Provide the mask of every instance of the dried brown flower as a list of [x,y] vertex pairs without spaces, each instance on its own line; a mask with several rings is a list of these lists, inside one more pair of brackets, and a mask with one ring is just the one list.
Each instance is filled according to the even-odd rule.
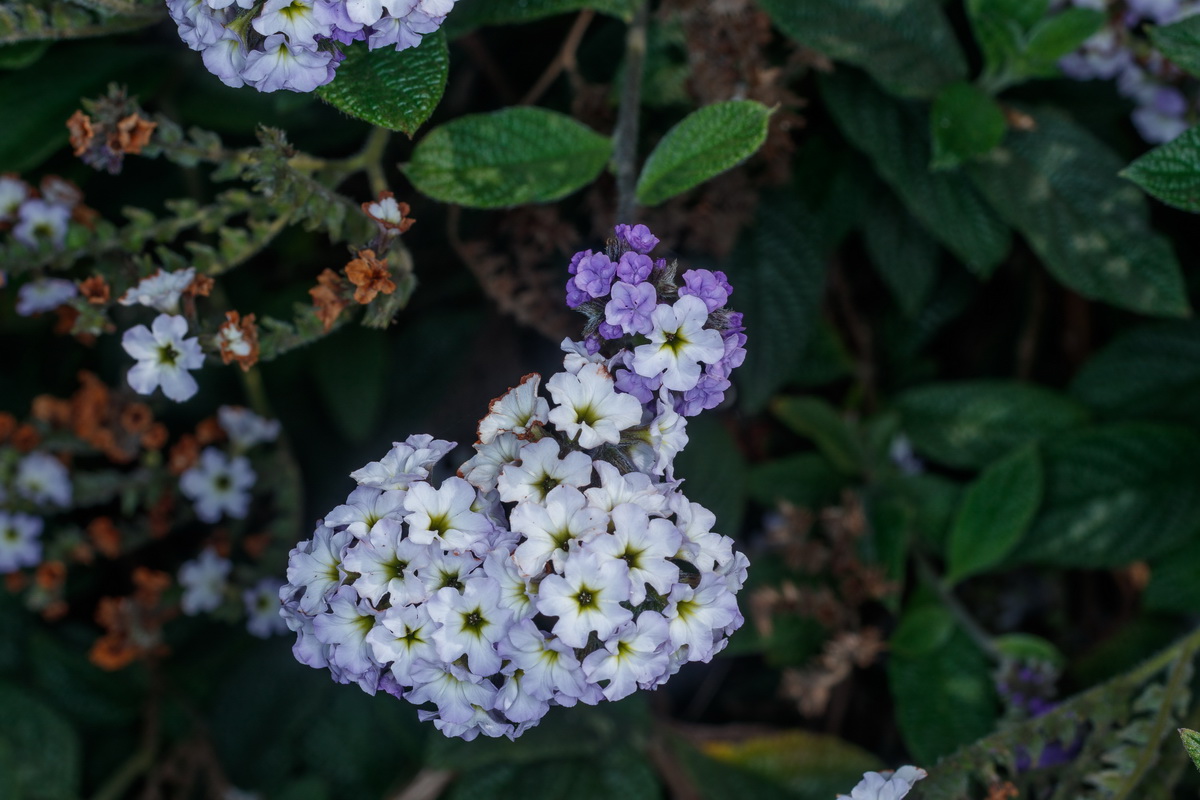
[[76,110],[66,123],[70,136],[70,142],[75,157],[82,156],[89,148],[95,135],[90,117],[80,110]]
[[148,121],[135,112],[117,122],[115,136],[115,149],[127,154],[140,154],[142,150],[149,142],[157,123]]
[[339,274],[331,269],[325,269],[318,277],[318,286],[309,289],[318,318],[322,321],[325,331],[329,331],[340,314],[349,304],[342,295],[342,280]]
[[387,259],[378,259],[373,250],[367,249],[358,251],[358,256],[346,265],[345,272],[350,281],[357,287],[354,293],[354,300],[361,304],[368,304],[380,293],[388,295],[395,291],[396,286],[387,267]]
[[228,311],[226,315],[226,322],[221,325],[218,331],[217,339],[223,363],[228,364],[234,361],[246,372],[259,360],[259,343],[254,314],[249,314],[242,318],[237,311]]
[[86,299],[88,303],[96,305],[103,305],[109,302],[111,295],[111,288],[102,276],[90,276],[79,284],[80,293]]

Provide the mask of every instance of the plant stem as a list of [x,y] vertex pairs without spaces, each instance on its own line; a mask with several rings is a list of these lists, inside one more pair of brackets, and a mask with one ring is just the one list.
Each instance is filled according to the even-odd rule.
[[647,0],[641,0],[626,35],[625,73],[614,137],[614,158],[618,195],[616,222],[633,223],[636,212],[637,146],[640,108],[640,97],[647,43],[648,9]]
[[596,12],[591,9],[584,9],[578,15],[558,53],[534,85],[520,101],[520,105],[531,105],[536,102],[564,70],[574,70],[576,52],[586,31]]
[[942,603],[951,613],[964,631],[981,650],[993,661],[1000,662],[1001,655],[992,638],[963,605],[924,557],[918,554],[915,558],[918,572],[936,593]]

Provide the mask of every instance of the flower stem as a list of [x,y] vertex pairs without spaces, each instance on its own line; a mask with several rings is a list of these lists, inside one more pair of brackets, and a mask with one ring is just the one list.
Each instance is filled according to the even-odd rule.
[[637,147],[640,107],[640,99],[647,43],[648,3],[644,0],[639,3],[626,35],[625,72],[614,138],[614,160],[618,193],[617,222],[633,224],[636,211]]

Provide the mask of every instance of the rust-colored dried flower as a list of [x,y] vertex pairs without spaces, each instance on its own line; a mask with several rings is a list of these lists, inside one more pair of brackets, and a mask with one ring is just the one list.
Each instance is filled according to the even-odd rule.
[[318,277],[318,286],[309,289],[318,318],[322,321],[325,330],[329,331],[340,314],[349,305],[342,295],[342,280],[339,274],[331,269],[325,269]]
[[109,302],[111,295],[111,288],[102,276],[96,275],[83,280],[79,285],[79,289],[82,296],[86,299],[88,303],[96,305],[103,305]]
[[378,259],[372,249],[358,251],[358,257],[347,264],[345,270],[347,277],[357,287],[354,294],[355,301],[361,304],[368,304],[380,293],[388,295],[395,291],[396,286],[387,267],[387,259]]
[[226,315],[226,322],[221,325],[216,337],[223,363],[228,364],[234,361],[246,372],[259,360],[259,345],[254,313],[241,318],[237,311],[228,311]]
[[80,110],[76,110],[66,123],[70,136],[70,143],[73,149],[73,153],[76,157],[81,156],[87,151],[91,144],[94,136],[94,130],[89,116]]
[[127,154],[140,154],[142,150],[149,142],[157,123],[148,121],[135,112],[120,120],[116,127],[116,149]]

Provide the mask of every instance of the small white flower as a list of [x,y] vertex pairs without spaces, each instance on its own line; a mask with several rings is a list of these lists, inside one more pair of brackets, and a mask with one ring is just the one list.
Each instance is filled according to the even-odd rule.
[[213,548],[206,548],[196,559],[185,562],[179,569],[178,580],[184,590],[181,600],[181,610],[188,615],[195,615],[217,609],[223,600],[225,587],[232,565],[230,560],[220,557]]
[[524,672],[523,689],[534,697],[546,701],[555,700],[559,705],[571,706],[588,694],[588,686],[579,661],[576,657],[573,649],[560,639],[547,639],[530,618],[518,623],[510,629],[508,637],[499,645],[502,656],[511,661],[512,666]]
[[907,795],[918,781],[928,776],[924,769],[913,766],[904,766],[893,772],[866,772],[859,784],[852,791],[850,795],[838,795],[838,800],[899,800]]
[[428,483],[413,484],[404,497],[404,508],[409,512],[405,519],[409,527],[409,539],[420,544],[431,544],[437,541],[449,549],[459,551],[469,550],[484,541],[492,529],[492,525],[483,514],[474,511],[473,506],[477,498],[477,490],[461,478],[451,477],[446,480],[439,489],[435,489]]
[[486,710],[491,708],[497,690],[491,683],[451,665],[424,662],[415,668],[412,675],[414,686],[407,696],[413,704],[436,703],[441,720],[452,725],[464,725],[475,722],[476,710]]
[[18,213],[22,203],[29,197],[31,189],[23,180],[7,175],[0,175],[0,222],[11,222],[17,219]]
[[432,635],[436,626],[430,618],[427,607],[423,605],[391,606],[382,613],[377,624],[366,636],[376,661],[383,664],[391,664],[390,669],[394,678],[403,685],[413,685],[412,670],[419,664],[425,662],[437,662],[438,658]]
[[663,611],[668,620],[672,645],[676,648],[685,646],[689,648],[689,661],[708,661],[713,655],[714,635],[721,632],[725,627],[741,619],[735,599],[722,577],[710,573],[702,575],[696,589],[680,582],[672,590],[669,596],[669,606]]
[[307,543],[307,549],[298,546],[290,552],[286,576],[291,586],[304,588],[304,594],[298,599],[298,609],[305,614],[315,614],[322,610],[327,600],[341,583],[343,575],[340,567],[345,549],[354,538],[348,531],[336,532],[323,524],[318,524],[311,541]]
[[18,494],[39,505],[53,504],[62,507],[70,506],[72,495],[72,488],[68,470],[58,459],[49,454],[41,452],[33,452],[20,459],[14,481],[14,488]]
[[552,632],[571,647],[584,647],[593,631],[603,640],[607,639],[617,627],[632,619],[632,613],[619,604],[628,599],[630,586],[627,568],[610,559],[602,559],[579,551],[565,562],[564,575],[550,574],[541,581],[536,605],[539,613],[558,618]]
[[511,616],[499,606],[500,586],[498,582],[477,572],[475,577],[467,581],[461,591],[449,587],[441,589],[432,596],[426,604],[431,618],[440,625],[432,634],[439,658],[448,663],[452,663],[466,655],[468,670],[481,677],[489,677],[500,671],[502,661],[495,648],[496,643],[505,636],[511,624]]
[[587,506],[586,497],[576,487],[561,484],[548,493],[543,504],[531,500],[521,502],[512,511],[510,524],[513,531],[526,538],[516,549],[513,558],[525,577],[534,577],[541,574],[547,561],[552,561],[555,570],[561,570],[573,543],[588,541],[604,531],[608,522],[608,516],[603,510]]
[[259,15],[252,20],[252,27],[263,36],[279,33],[285,34],[292,44],[315,46],[317,35],[328,35],[328,28],[323,28],[315,17],[313,3],[302,0],[267,0]]
[[503,467],[519,459],[522,442],[515,434],[502,432],[488,443],[473,445],[477,453],[459,468],[459,475],[482,492],[492,492],[496,490],[498,477]]
[[246,457],[238,456],[231,459],[216,447],[206,447],[202,452],[198,463],[180,476],[180,488],[183,494],[193,501],[197,517],[206,523],[216,523],[224,513],[232,518],[241,519],[248,513],[251,497],[250,490],[257,478]]
[[536,501],[542,501],[552,489],[561,484],[582,487],[591,482],[592,461],[586,454],[577,451],[568,453],[563,459],[559,458],[560,449],[558,443],[549,437],[535,443],[522,445],[519,452],[520,461],[503,466],[498,481],[499,497],[505,502],[518,502],[532,498]]
[[400,490],[385,491],[368,487],[360,486],[350,493],[345,504],[336,507],[325,516],[325,524],[331,527],[344,527],[358,539],[364,539],[369,535],[376,524],[384,520],[402,521],[405,515],[403,506],[406,493]]
[[128,373],[128,384],[139,394],[148,395],[161,385],[165,396],[177,402],[187,400],[198,391],[198,384],[188,371],[201,368],[204,358],[197,338],[184,338],[189,330],[184,317],[161,314],[154,321],[150,330],[143,324],[126,330],[122,340],[122,348],[139,362]]
[[538,373],[531,373],[524,376],[518,385],[503,395],[491,401],[488,414],[480,421],[477,433],[480,444],[486,445],[493,441],[500,432],[509,432],[518,436],[526,434],[533,423],[546,423],[549,410],[547,401],[537,395],[541,377]]
[[395,442],[391,451],[380,461],[370,463],[349,475],[361,485],[381,489],[407,489],[414,482],[427,480],[433,466],[455,447],[455,443],[436,439],[428,435],[412,435],[404,442]]
[[41,561],[42,551],[41,535],[44,525],[43,520],[39,517],[17,512],[0,511],[0,574],[6,574],[22,568],[35,566]]
[[700,363],[717,363],[724,354],[724,344],[719,331],[703,328],[709,313],[703,300],[692,295],[681,296],[673,305],[660,304],[651,315],[654,327],[649,336],[650,343],[638,346],[634,351],[633,368],[637,374],[647,378],[662,376],[662,385],[671,390],[686,391],[695,387],[700,377]]
[[430,563],[430,546],[420,545],[404,536],[402,522],[389,518],[376,524],[368,537],[349,549],[343,561],[345,572],[357,574],[353,586],[361,595],[377,605],[389,594],[391,606],[420,602],[426,599],[427,593],[423,585],[415,576],[415,572]]
[[605,642],[604,649],[593,652],[583,660],[583,671],[591,682],[606,680],[610,683],[604,688],[604,698],[614,701],[630,695],[641,685],[653,686],[667,667],[669,658],[667,625],[662,615],[647,610],[642,612],[635,623],[631,621],[622,625]]
[[77,295],[78,291],[76,286],[72,281],[53,278],[42,278],[25,284],[19,290],[15,311],[22,317],[53,310]]
[[161,268],[152,275],[143,279],[119,298],[118,302],[127,306],[138,304],[150,307],[165,313],[173,313],[177,311],[181,295],[195,279],[195,268],[190,267],[176,272],[166,272]]
[[243,592],[243,601],[247,617],[247,629],[253,635],[260,638],[266,638],[287,632],[288,624],[280,612],[279,590],[281,585],[278,579],[266,577]]
[[246,450],[258,444],[275,441],[280,433],[281,425],[278,420],[268,420],[243,407],[225,405],[218,408],[218,418],[220,426],[239,450]]
[[554,374],[546,385],[557,406],[549,412],[549,421],[570,438],[578,437],[579,446],[588,449],[595,448],[604,443],[615,444],[620,441],[622,431],[638,424],[642,416],[642,404],[632,395],[616,392],[613,381],[602,364],[580,368],[576,376],[566,372]]
[[[349,586],[342,586],[330,597],[329,612],[318,615],[314,620],[314,633],[319,641],[333,647],[328,657],[330,664],[357,676],[367,676],[375,672],[375,680],[368,691],[373,694],[378,671],[380,666],[373,658],[371,645],[366,642],[367,635],[376,625],[377,612]],[[360,685],[367,687],[360,678]]]
[[590,551],[627,567],[631,585],[630,602],[637,606],[646,599],[645,585],[649,584],[658,594],[666,596],[679,579],[679,567],[667,560],[676,554],[682,541],[681,533],[669,520],[649,517],[645,510],[636,505],[627,503],[617,506],[612,513],[612,533],[595,539],[587,544]]
[[596,471],[600,478],[600,486],[586,489],[585,493],[591,506],[611,512],[616,506],[625,503],[632,503],[641,507],[649,514],[663,514],[667,505],[667,500],[663,493],[664,485],[654,483],[648,474],[633,472],[623,475],[614,465],[598,460],[593,462]]
[[32,248],[37,248],[43,243],[49,243],[56,247],[61,247],[65,241],[71,210],[63,205],[53,204],[41,199],[28,199],[19,207],[17,224],[12,229],[12,236],[18,241]]

